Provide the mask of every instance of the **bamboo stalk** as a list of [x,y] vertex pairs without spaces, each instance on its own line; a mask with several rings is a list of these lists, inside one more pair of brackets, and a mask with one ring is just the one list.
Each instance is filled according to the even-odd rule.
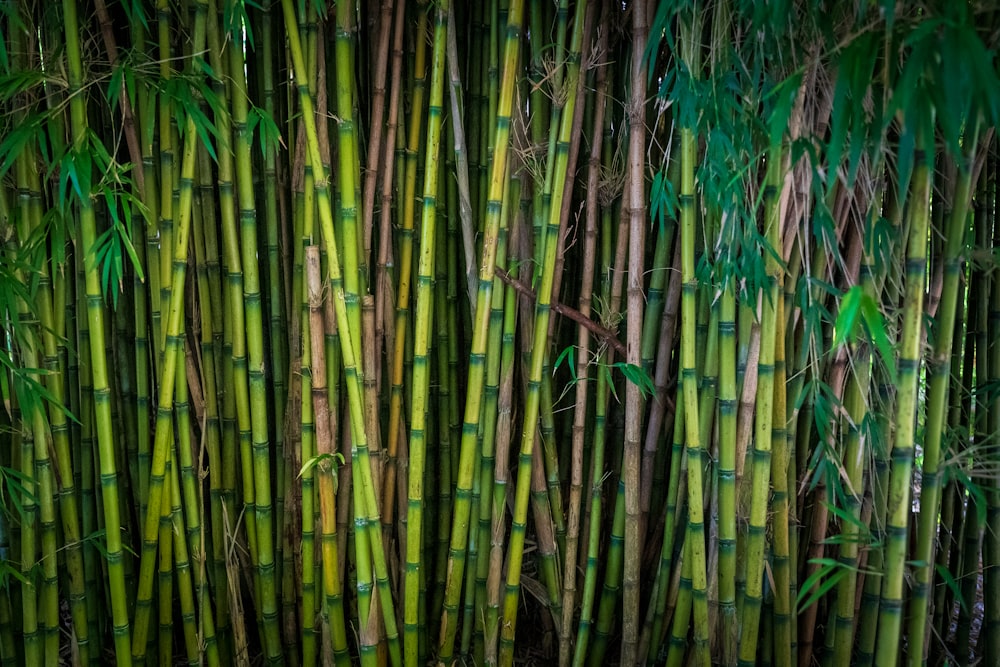
[[[928,613],[929,591],[931,583],[934,534],[939,512],[940,484],[941,439],[951,373],[951,351],[958,303],[961,262],[959,254],[965,239],[972,184],[971,164],[966,160],[960,171],[953,195],[952,208],[948,217],[947,232],[943,257],[945,275],[937,317],[938,336],[934,343],[933,356],[928,362],[930,376],[927,403],[927,435],[924,442],[924,455],[921,479],[921,495],[915,558],[923,564],[916,569],[916,582],[907,633],[914,646],[908,653],[908,664],[915,665],[926,661],[925,637]],[[975,154],[976,141],[974,135],[965,154],[970,157]]]
[[879,633],[875,660],[878,664],[893,667],[898,659],[898,645],[902,620],[903,571],[906,554],[906,534],[909,521],[910,475],[912,467],[917,385],[920,367],[920,324],[923,312],[924,280],[926,272],[926,246],[929,211],[928,202],[932,181],[931,158],[928,152],[926,126],[911,129],[917,133],[917,140],[912,192],[910,198],[910,227],[907,245],[905,292],[899,356],[899,377],[897,389],[896,431],[891,453],[892,463],[887,509],[885,565],[879,613]]
[[[123,667],[131,665],[130,636],[124,573],[117,482],[117,469],[114,453],[110,415],[107,362],[104,353],[104,318],[97,267],[93,253],[84,253],[87,303],[87,317],[90,328],[90,356],[93,378],[96,432],[100,466],[110,593],[116,660]],[[83,75],[76,4],[74,0],[64,0],[63,5],[69,85],[72,92],[78,90],[83,86]],[[70,112],[73,143],[77,150],[83,149],[87,128],[85,99],[78,94],[70,97]],[[92,248],[96,240],[96,219],[88,193],[79,201],[80,239],[83,248]]]

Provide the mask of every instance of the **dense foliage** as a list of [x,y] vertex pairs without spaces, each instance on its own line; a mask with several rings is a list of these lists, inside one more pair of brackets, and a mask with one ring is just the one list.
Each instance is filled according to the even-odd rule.
[[5,664],[418,664],[774,664],[1000,664],[1000,286],[996,276],[1000,10],[977,1],[545,1],[93,0],[1,0],[0,14],[0,663]]

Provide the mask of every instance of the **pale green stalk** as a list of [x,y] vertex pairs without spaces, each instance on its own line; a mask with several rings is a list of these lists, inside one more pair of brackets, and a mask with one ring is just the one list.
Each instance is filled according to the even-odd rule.
[[916,153],[909,210],[910,224],[906,257],[906,277],[899,351],[899,372],[896,396],[896,430],[891,455],[892,463],[887,508],[885,565],[879,613],[878,639],[875,660],[880,667],[895,667],[898,659],[903,610],[904,577],[910,509],[911,478],[916,422],[917,396],[921,357],[920,350],[923,310],[929,206],[933,172],[926,127],[910,128],[917,133]]

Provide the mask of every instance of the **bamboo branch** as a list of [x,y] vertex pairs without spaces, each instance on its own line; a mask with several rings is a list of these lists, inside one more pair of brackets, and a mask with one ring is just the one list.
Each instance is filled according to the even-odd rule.
[[[554,300],[550,303],[552,310],[572,320],[578,324],[586,328],[621,355],[625,355],[625,347],[617,338],[616,332],[592,320],[574,308]],[[534,299],[536,295],[532,289],[521,281],[513,277],[504,269],[497,267],[494,272],[502,281],[524,296]]]

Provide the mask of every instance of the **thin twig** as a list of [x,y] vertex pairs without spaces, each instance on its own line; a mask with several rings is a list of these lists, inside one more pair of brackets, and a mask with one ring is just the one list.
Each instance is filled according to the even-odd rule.
[[[617,338],[617,333],[592,320],[576,309],[553,300],[551,304],[552,310],[566,317],[583,326],[620,354],[625,355],[625,347]],[[495,275],[518,292],[523,295],[534,299],[536,295],[532,289],[500,267],[496,267]]]

